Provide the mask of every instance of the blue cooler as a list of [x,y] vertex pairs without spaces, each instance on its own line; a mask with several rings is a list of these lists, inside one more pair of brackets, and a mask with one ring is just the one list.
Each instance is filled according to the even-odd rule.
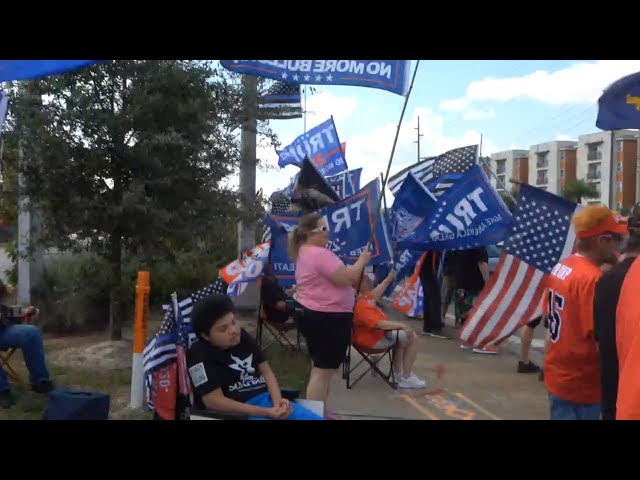
[[74,389],[64,388],[58,388],[49,393],[48,405],[43,417],[44,420],[108,420],[110,404],[110,396],[106,394],[95,392],[88,392]]

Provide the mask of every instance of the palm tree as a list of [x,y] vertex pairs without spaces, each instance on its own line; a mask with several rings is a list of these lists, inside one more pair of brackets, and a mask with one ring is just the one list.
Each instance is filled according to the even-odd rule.
[[569,180],[566,184],[562,196],[567,199],[574,201],[579,204],[581,203],[583,198],[587,199],[598,198],[600,197],[600,193],[594,184],[587,182],[583,179],[581,180]]

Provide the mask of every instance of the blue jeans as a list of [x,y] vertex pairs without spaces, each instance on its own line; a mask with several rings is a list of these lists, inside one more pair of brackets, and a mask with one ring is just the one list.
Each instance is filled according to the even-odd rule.
[[[292,412],[286,420],[325,420],[324,417],[319,416],[306,408],[291,401]],[[254,397],[249,400],[245,403],[261,407],[269,408],[274,407],[269,393],[265,392]],[[250,417],[249,420],[270,420],[268,417]]]
[[[5,350],[15,348],[21,349],[29,372],[31,384],[36,384],[40,382],[49,380],[49,373],[46,366],[45,359],[43,342],[41,330],[37,326],[17,324],[19,325],[10,325],[0,329],[0,350]],[[0,391],[10,390],[10,386],[4,370],[0,367]]]
[[549,393],[550,405],[550,420],[600,420],[601,410],[601,403],[589,404],[582,404],[561,399],[553,394]]

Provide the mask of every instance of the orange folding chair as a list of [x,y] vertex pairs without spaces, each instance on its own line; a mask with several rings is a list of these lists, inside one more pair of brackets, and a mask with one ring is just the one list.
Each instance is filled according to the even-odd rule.
[[[14,348],[4,350],[0,350],[0,366],[5,372],[9,381],[23,388],[26,388],[26,384],[19,376],[11,364],[11,360],[17,349]],[[30,320],[34,318],[39,314],[39,309],[33,310],[25,310],[20,316],[20,323],[25,324],[29,324]]]

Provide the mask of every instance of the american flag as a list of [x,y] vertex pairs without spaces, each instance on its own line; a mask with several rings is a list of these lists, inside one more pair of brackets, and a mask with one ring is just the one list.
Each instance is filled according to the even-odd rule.
[[300,88],[300,84],[294,84],[276,81],[258,98],[259,114],[259,118],[264,120],[291,119],[302,118],[302,110]]
[[213,293],[226,294],[227,286],[223,279],[219,278],[215,282],[203,288],[192,294],[184,300],[178,301],[171,305],[163,305],[164,315],[160,330],[144,349],[143,358],[145,381],[147,388],[147,399],[149,408],[153,410],[153,399],[150,394],[151,390],[152,373],[175,362],[179,362],[179,355],[181,347],[186,351],[196,338],[191,325],[190,317],[193,305],[204,298]]
[[521,197],[514,214],[514,222],[497,268],[489,282],[483,290],[462,329],[459,336],[462,341],[478,348],[501,343],[520,327],[542,313],[541,303],[545,287],[545,277],[559,261],[567,257],[572,253],[576,238],[571,219],[574,214],[581,206],[537,188],[524,184],[521,187]]
[[477,163],[479,150],[478,145],[472,145],[451,150],[435,157],[430,157],[399,172],[390,178],[387,185],[391,192],[395,195],[404,181],[409,171],[413,172],[416,177],[425,185],[434,179],[438,179],[444,175],[456,173],[461,174],[465,173]]
[[[290,201],[286,200],[288,201],[283,201],[273,205],[271,209],[269,214],[280,215],[287,213],[290,206]],[[261,243],[265,243],[271,240],[271,230],[269,226],[265,225],[262,237],[261,239]]]

